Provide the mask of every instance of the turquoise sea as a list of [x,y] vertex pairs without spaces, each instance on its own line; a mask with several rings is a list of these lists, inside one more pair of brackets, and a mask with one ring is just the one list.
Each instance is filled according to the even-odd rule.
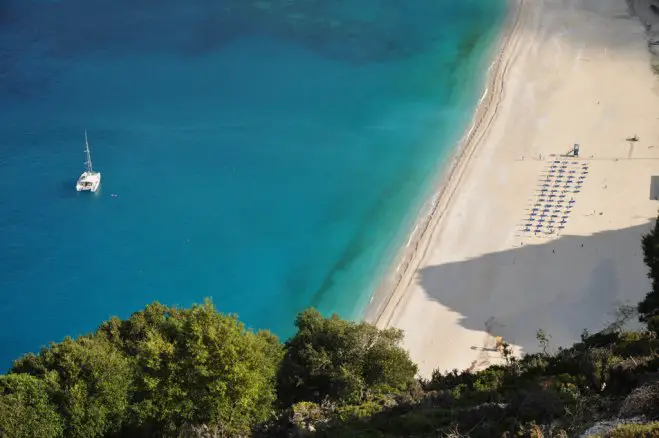
[[[271,329],[284,338],[292,333],[295,313],[309,306],[351,318],[359,318],[437,178],[437,169],[449,158],[480,97],[491,50],[505,18],[506,0],[193,0],[186,2],[170,0],[0,0],[0,371],[8,368],[13,358],[53,341],[90,331],[111,315],[125,317],[153,300],[184,307],[210,296],[221,311],[237,313],[248,326]],[[102,189],[96,194],[78,194],[73,185],[83,168],[84,130],[88,132],[95,168],[103,173]]]

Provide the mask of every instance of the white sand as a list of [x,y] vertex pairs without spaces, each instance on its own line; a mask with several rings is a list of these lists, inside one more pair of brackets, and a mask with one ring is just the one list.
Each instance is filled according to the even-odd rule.
[[[651,177],[659,173],[659,78],[652,73],[643,26],[630,12],[624,0],[512,0],[518,4],[500,54],[491,71],[487,94],[478,110],[474,126],[440,198],[439,205],[429,224],[422,224],[410,247],[416,249],[404,265],[409,267],[384,308],[370,311],[379,326],[397,326],[406,332],[405,344],[425,377],[434,370],[480,368],[501,359],[493,349],[495,336],[501,336],[520,352],[537,351],[536,329],[543,328],[551,337],[551,346],[566,345],[578,340],[584,328],[595,330],[605,327],[618,303],[636,304],[650,288],[639,242],[656,215],[659,202],[651,199]],[[566,153],[575,142],[581,145],[579,165],[590,164],[581,193],[569,194],[576,202],[560,235],[536,235],[521,232],[529,208],[536,200],[541,177],[556,155]],[[639,142],[628,142],[624,139],[637,134]]]

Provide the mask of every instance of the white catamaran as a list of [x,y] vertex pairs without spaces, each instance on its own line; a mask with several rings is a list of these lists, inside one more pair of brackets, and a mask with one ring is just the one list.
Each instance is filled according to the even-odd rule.
[[87,138],[87,133],[85,130],[86,156],[86,170],[80,176],[77,182],[76,187],[76,191],[87,191],[96,192],[100,185],[101,179],[101,173],[93,170],[89,146]]

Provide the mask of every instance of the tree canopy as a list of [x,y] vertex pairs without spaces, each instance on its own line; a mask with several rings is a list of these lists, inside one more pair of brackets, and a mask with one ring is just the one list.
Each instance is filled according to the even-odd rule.
[[286,353],[282,362],[278,378],[278,389],[279,399],[286,407],[301,401],[320,402],[326,400],[338,402],[359,402],[365,400],[369,394],[381,392],[399,392],[405,390],[414,380],[418,368],[410,359],[408,354],[401,346],[403,335],[402,331],[392,328],[381,331],[371,324],[346,321],[335,315],[325,319],[316,309],[309,309],[300,313],[295,322],[297,329],[296,335],[285,343]]
[[84,336],[75,340],[68,338],[61,342],[45,348],[37,355],[29,354],[15,362],[11,372],[18,373],[26,373],[42,379],[51,400],[55,402],[64,423],[65,436],[78,437],[99,437],[119,429],[128,406],[128,399],[131,376],[129,361],[118,349],[105,339],[93,336]]
[[225,435],[245,433],[256,423],[264,421],[270,416],[275,397],[274,382],[277,366],[281,356],[281,347],[275,337],[266,332],[251,332],[235,316],[219,314],[208,300],[205,304],[186,309],[171,308],[155,303],[124,321],[115,318],[103,324],[98,331],[131,358],[136,369],[132,394],[131,422],[145,431],[162,434],[173,433],[185,425],[205,425]]
[[42,380],[27,374],[0,375],[0,436],[18,438],[29,437],[55,438],[63,435],[63,427],[61,419],[57,413],[54,406],[49,400]]

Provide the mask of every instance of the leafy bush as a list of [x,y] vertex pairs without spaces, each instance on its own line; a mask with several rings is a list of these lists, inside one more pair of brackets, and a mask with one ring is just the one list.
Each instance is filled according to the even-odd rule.
[[620,425],[604,436],[607,438],[659,438],[659,423],[650,423],[646,424],[630,424]]
[[64,431],[66,436],[75,437],[99,437],[120,429],[129,405],[129,389],[131,384],[132,372],[129,361],[118,349],[105,339],[97,337],[82,337],[75,340],[68,338],[62,342],[45,348],[37,355],[29,354],[16,361],[12,369],[12,373],[26,373],[41,379],[50,399],[57,405],[57,409],[64,422]]
[[112,320],[102,325],[98,332],[124,351],[134,361],[136,369],[131,409],[131,425],[145,434],[173,434],[184,425],[204,425],[225,435],[246,433],[257,423],[265,421],[270,417],[275,396],[274,383],[276,371],[281,355],[281,347],[275,337],[266,332],[255,333],[246,329],[235,316],[219,314],[208,300],[204,305],[196,305],[189,309],[170,308],[157,303],[152,304],[124,321]]
[[396,329],[379,330],[375,326],[365,323],[355,323],[342,320],[335,315],[329,318],[323,318],[320,313],[312,308],[299,314],[296,320],[297,334],[285,343],[286,352],[278,374],[278,393],[280,402],[286,407],[301,401],[321,402],[327,400],[345,404],[356,404],[365,400],[373,394],[402,392],[413,384],[417,368],[409,358],[408,353],[400,347],[403,335],[401,331]]
[[51,438],[62,436],[63,432],[62,420],[56,411],[54,406],[49,402],[44,383],[35,377],[27,374],[11,374],[9,375],[0,375],[0,436],[16,438],[30,437]]

